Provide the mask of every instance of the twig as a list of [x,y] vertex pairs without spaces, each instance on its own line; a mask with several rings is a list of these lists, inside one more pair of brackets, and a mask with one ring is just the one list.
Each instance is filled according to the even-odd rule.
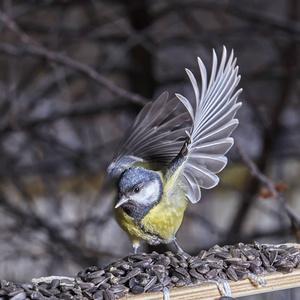
[[73,69],[83,73],[93,79],[98,83],[104,86],[113,93],[139,104],[145,104],[149,100],[137,94],[129,92],[126,90],[119,87],[109,80],[104,77],[91,67],[83,63],[77,61],[67,56],[57,52],[47,49],[40,45],[21,30],[17,24],[2,11],[0,9],[0,20],[5,26],[18,35],[23,44],[21,48],[8,44],[3,44],[0,48],[0,50],[4,51],[9,54],[19,56],[25,53],[36,56],[42,57],[54,62],[67,66]]
[[34,127],[38,125],[46,124],[54,122],[59,119],[65,118],[82,117],[87,117],[92,115],[96,115],[113,111],[118,111],[126,109],[128,111],[132,110],[133,103],[130,107],[130,103],[126,103],[111,105],[105,105],[98,103],[75,103],[70,107],[66,108],[62,108],[59,110],[54,111],[50,114],[46,116],[30,117],[25,116],[19,119],[16,125],[9,124],[5,124],[1,127],[0,125],[0,134],[16,130],[16,128],[22,130],[29,130]]
[[251,171],[253,175],[254,176],[261,182],[266,185],[274,197],[276,199],[280,201],[289,216],[293,221],[297,222],[298,225],[300,225],[300,218],[291,207],[287,204],[285,199],[277,190],[274,183],[260,171],[256,165],[245,152],[237,141],[235,141],[235,144],[240,155],[244,162],[247,164]]
[[299,22],[289,19],[280,18],[264,11],[260,11],[252,9],[248,6],[242,5],[235,1],[213,1],[210,0],[206,1],[191,1],[187,2],[181,1],[175,2],[170,2],[170,4],[165,6],[153,17],[157,19],[162,17],[166,14],[170,13],[174,11],[179,11],[181,12],[185,10],[198,9],[209,10],[214,12],[219,11],[228,13],[228,14],[242,19],[250,22],[257,26],[258,25],[269,26],[274,28],[280,30],[296,35],[300,33],[300,29]]

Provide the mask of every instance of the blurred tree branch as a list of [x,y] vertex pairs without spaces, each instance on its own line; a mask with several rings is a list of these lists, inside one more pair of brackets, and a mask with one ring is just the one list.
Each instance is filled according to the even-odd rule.
[[300,34],[300,26],[299,22],[295,19],[287,19],[281,18],[270,13],[263,12],[252,9],[248,6],[240,4],[233,0],[227,1],[201,1],[194,0],[187,2],[174,2],[166,6],[157,13],[155,17],[160,18],[171,12],[176,11],[199,9],[207,10],[215,12],[223,12],[236,17],[245,21],[251,22],[254,26],[261,25],[265,26],[269,26],[275,29],[281,30],[291,34]]
[[[295,84],[295,75],[293,71],[294,65],[297,60],[297,46],[292,34],[296,32],[293,31],[287,46],[281,51],[281,60],[284,67],[286,76],[281,80],[281,90],[278,96],[278,98],[270,115],[268,125],[262,128],[263,136],[263,148],[257,163],[258,170],[265,171],[269,159],[273,150],[277,138],[280,131],[280,118],[283,111],[288,104],[287,100],[289,95]],[[245,217],[253,203],[252,199],[259,187],[259,177],[252,177],[249,181],[248,186],[244,193],[243,200],[239,208],[229,231],[228,232],[238,233],[241,229],[241,225]],[[297,10],[297,5],[295,1],[291,0],[289,3],[289,13],[290,19],[296,21],[298,17],[294,14]]]
[[7,45],[0,45],[0,50],[4,51],[8,54],[16,56],[21,56],[25,54],[28,54],[48,59],[50,61],[58,63],[74,69],[88,76],[93,79],[98,83],[106,87],[110,91],[115,94],[119,96],[139,104],[143,104],[147,103],[147,99],[146,99],[141,96],[127,91],[119,87],[104,77],[91,67],[83,63],[74,60],[69,57],[57,52],[58,51],[52,51],[40,45],[36,42],[32,40],[29,36],[21,31],[17,24],[2,11],[0,9],[0,21],[11,30],[18,35],[23,44],[19,46]]
[[256,164],[250,158],[242,148],[240,144],[236,141],[235,143],[237,148],[240,155],[243,160],[251,170],[251,174],[256,178],[263,184],[267,186],[267,187],[271,193],[271,197],[273,197],[279,201],[282,205],[284,209],[292,221],[293,222],[295,222],[300,228],[300,217],[295,211],[286,201],[284,197],[278,192],[274,183],[260,171]]

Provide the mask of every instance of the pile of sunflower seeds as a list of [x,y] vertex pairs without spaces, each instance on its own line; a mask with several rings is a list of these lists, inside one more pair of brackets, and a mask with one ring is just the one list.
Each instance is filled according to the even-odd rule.
[[221,247],[217,245],[207,251],[201,250],[198,256],[191,256],[185,253],[179,253],[175,254],[169,251],[163,254],[154,253],[148,254],[132,254],[111,264],[104,268],[93,266],[80,271],[76,277],[68,279],[56,279],[27,284],[15,284],[4,280],[0,280],[0,300],[10,299],[14,300],[33,299],[41,300],[48,299],[84,299],[111,300],[121,298],[133,294],[148,292],[162,291],[165,287],[172,289],[199,284],[208,280],[228,279],[235,281],[245,279],[251,274],[258,275],[276,271],[287,273],[300,266],[300,249],[283,245],[278,246],[272,245],[263,245],[254,241],[254,245],[240,243],[233,246],[225,246]]

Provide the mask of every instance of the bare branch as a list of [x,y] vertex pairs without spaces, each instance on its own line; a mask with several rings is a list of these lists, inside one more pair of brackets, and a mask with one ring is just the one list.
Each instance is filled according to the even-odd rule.
[[260,171],[256,165],[245,152],[237,141],[235,142],[236,146],[241,157],[250,169],[253,175],[254,176],[262,183],[267,186],[270,191],[274,197],[276,199],[281,202],[281,203],[289,216],[292,220],[297,222],[298,225],[300,225],[300,216],[298,216],[292,208],[287,204],[285,199],[277,190],[274,183]]
[[256,25],[262,25],[271,26],[276,29],[285,31],[289,33],[296,34],[300,34],[300,27],[299,22],[293,21],[294,20],[280,18],[271,14],[267,14],[266,12],[261,12],[252,9],[248,6],[239,4],[235,1],[212,1],[199,1],[179,2],[171,2],[157,13],[156,18],[160,18],[169,13],[177,10],[178,11],[196,9],[201,9],[215,11],[221,11],[250,22]]
[[8,28],[18,35],[23,44],[21,47],[21,51],[19,48],[12,45],[3,45],[0,49],[11,55],[15,55],[19,56],[24,54],[28,54],[41,57],[60,64],[64,65],[80,72],[88,76],[94,80],[101,85],[105,86],[108,90],[117,95],[125,98],[139,104],[144,104],[148,102],[148,100],[141,96],[137,94],[129,92],[119,87],[109,80],[104,77],[91,67],[83,63],[77,61],[67,56],[57,52],[47,49],[31,39],[27,34],[23,33],[16,23],[4,13],[0,9],[0,21]]

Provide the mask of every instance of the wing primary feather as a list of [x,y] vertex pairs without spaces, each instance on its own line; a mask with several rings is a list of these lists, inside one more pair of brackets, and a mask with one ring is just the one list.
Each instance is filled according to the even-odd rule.
[[196,100],[195,110],[193,110],[189,100],[182,95],[176,94],[178,98],[185,106],[193,121],[189,136],[191,141],[187,146],[187,154],[179,176],[181,180],[188,199],[194,203],[200,200],[201,194],[200,188],[211,188],[219,183],[219,177],[215,174],[219,172],[226,166],[227,160],[225,156],[235,141],[229,136],[238,125],[238,120],[234,118],[238,109],[240,108],[241,102],[237,103],[237,99],[242,90],[235,91],[240,79],[238,73],[239,69],[236,65],[236,59],[232,50],[228,57],[227,48],[223,45],[223,50],[219,65],[218,64],[218,58],[214,49],[212,52],[212,67],[208,83],[207,80],[207,70],[202,60],[197,58],[198,65],[201,78],[201,95],[199,95],[199,89],[195,77],[191,71],[187,70],[187,73],[192,85],[195,94]]
[[156,165],[163,168],[169,164],[178,154],[183,145],[186,134],[187,127],[182,125],[188,120],[188,111],[179,115],[173,113],[177,108],[180,103],[179,98],[168,99],[168,93],[164,92],[156,100],[145,105],[136,118],[131,128],[123,138],[117,150],[114,158],[108,169],[108,175],[117,178],[123,170],[134,165],[139,162]]
[[179,99],[186,108],[188,112],[191,117],[191,118],[194,123],[194,111],[191,104],[188,99],[181,95],[176,93],[177,94],[175,94],[178,99]]
[[197,98],[196,103],[196,107],[198,110],[198,103],[201,104],[204,98],[206,92],[207,84],[207,73],[206,68],[204,64],[200,58],[198,56],[197,60],[200,71],[202,83],[201,98]]
[[186,72],[189,77],[190,81],[191,81],[195,96],[196,109],[197,109],[197,105],[199,100],[199,90],[197,82],[194,75],[190,70],[186,68]]

